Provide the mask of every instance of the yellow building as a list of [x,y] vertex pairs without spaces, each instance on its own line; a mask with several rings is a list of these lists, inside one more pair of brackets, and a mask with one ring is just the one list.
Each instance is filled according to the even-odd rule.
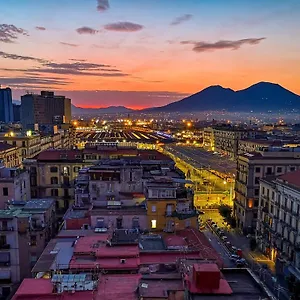
[[198,213],[195,209],[193,203],[193,191],[183,186],[179,186],[174,182],[172,178],[156,178],[147,183],[146,192],[148,227],[150,231],[159,232],[174,232],[177,230],[181,230],[189,227],[198,228]]
[[0,143],[0,160],[2,160],[4,166],[8,168],[16,168],[20,166],[21,165],[21,161],[20,150],[15,146],[4,143]]

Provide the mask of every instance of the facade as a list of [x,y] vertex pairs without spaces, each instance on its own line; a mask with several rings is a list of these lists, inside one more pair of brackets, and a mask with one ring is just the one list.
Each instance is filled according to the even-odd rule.
[[294,274],[298,274],[296,279],[300,280],[300,224],[299,216],[300,210],[300,169],[280,176],[261,180],[260,187],[259,210],[257,226],[257,243],[260,250],[266,254],[271,259],[276,262],[282,268],[288,266],[288,272]]
[[1,276],[0,283],[0,299],[7,299],[9,295],[20,282],[26,277],[31,277],[31,269],[43,251],[46,244],[52,236],[52,229],[55,224],[55,218],[54,201],[50,199],[45,200],[40,199],[26,202],[21,201],[12,202],[9,208],[4,210],[0,210],[0,272]]
[[74,181],[78,174],[79,169],[87,165],[83,160],[82,151],[78,150],[47,150],[42,152],[33,159],[26,159],[24,162],[24,167],[30,172],[30,176],[31,198],[46,198],[50,197],[56,199],[56,208],[59,214],[61,212],[65,212],[74,201]]
[[236,159],[238,152],[239,140],[247,138],[251,138],[251,139],[255,138],[256,132],[252,130],[248,130],[235,128],[231,127],[214,127],[213,132],[214,130],[215,151],[228,156],[233,159]]
[[16,168],[6,168],[2,165],[0,168],[0,209],[6,208],[8,202],[13,200],[22,201],[28,201],[31,197],[30,192],[30,188],[29,173],[22,169]]
[[[154,150],[122,149],[103,147],[101,148],[95,147],[79,150],[51,150],[43,151],[33,159],[28,159],[24,161],[24,166],[30,172],[31,182],[31,197],[36,198],[53,197],[58,200],[56,204],[58,210],[64,212],[74,203],[75,196],[74,194],[75,180],[81,168],[94,165],[98,160],[119,159],[123,158],[129,160],[136,158],[144,164],[146,169],[152,166],[151,164],[162,166],[174,165],[173,161],[164,155]],[[122,173],[124,180],[121,184],[118,180],[108,182],[109,178],[107,171],[120,169],[120,164],[113,166],[108,164],[107,166],[103,165],[103,170],[99,166],[95,168],[94,172],[99,174],[95,178],[100,178],[100,173],[103,172],[108,176],[102,176],[108,180],[101,183],[95,179],[94,183],[89,186],[92,200],[99,204],[106,199],[107,194],[111,189],[105,190],[108,187],[114,188],[114,192],[122,191],[123,193],[130,192],[142,192],[141,182],[137,183],[134,181],[138,179],[136,173],[139,167],[134,166],[127,168],[126,172]],[[115,176],[120,176],[120,171],[116,171]],[[129,180],[133,181],[129,184],[125,180]],[[120,199],[116,196],[115,200]],[[130,168],[132,171],[130,176]]]
[[21,97],[21,122],[24,129],[33,128],[31,127],[35,124],[43,125],[42,124],[67,124],[71,123],[71,100],[63,96],[56,96],[53,92],[43,91],[42,90],[41,95],[33,94],[27,94]]
[[18,147],[0,142],[0,159],[5,167],[10,168],[16,168],[20,166],[21,164],[21,155],[20,151]]
[[12,93],[10,88],[8,88],[2,89],[0,85],[0,122],[9,123],[14,121],[13,116]]
[[193,191],[187,188],[182,184],[178,185],[172,178],[155,178],[146,183],[146,199],[148,222],[148,227],[150,231],[167,232],[175,232],[189,227],[198,228],[198,215],[193,202],[194,198]]
[[237,163],[237,172],[235,184],[234,212],[237,222],[237,227],[245,233],[255,232],[258,214],[259,200],[259,191],[260,179],[270,176],[275,176],[284,174],[296,170],[300,167],[300,148],[292,148],[284,147],[282,148],[272,147],[261,148],[259,152],[247,153],[239,155]]
[[203,131],[203,148],[209,151],[215,151],[215,146],[214,129],[211,127],[205,127]]

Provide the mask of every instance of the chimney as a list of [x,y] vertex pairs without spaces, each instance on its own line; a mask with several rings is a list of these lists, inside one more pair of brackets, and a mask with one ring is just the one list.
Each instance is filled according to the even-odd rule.
[[221,277],[220,275],[220,271],[217,265],[216,264],[204,263],[202,264],[194,264],[193,267],[193,279],[195,286],[199,289],[206,289],[204,290],[210,289],[208,290],[218,289],[219,287]]

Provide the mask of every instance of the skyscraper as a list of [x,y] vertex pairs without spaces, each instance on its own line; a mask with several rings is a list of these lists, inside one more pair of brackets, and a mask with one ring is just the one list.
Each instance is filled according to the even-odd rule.
[[40,95],[36,94],[27,94],[21,97],[21,122],[24,129],[28,128],[34,124],[67,124],[71,122],[71,100],[63,96],[58,96],[54,95],[54,92],[42,91]]
[[6,88],[2,89],[0,85],[0,121],[6,123],[13,122],[13,114],[12,97],[12,93],[10,88]]

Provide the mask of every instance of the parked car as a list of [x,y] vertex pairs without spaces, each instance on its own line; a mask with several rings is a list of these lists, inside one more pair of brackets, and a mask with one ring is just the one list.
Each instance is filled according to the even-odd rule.
[[233,253],[230,257],[230,260],[235,261],[239,260],[240,258],[238,255],[234,254]]
[[232,252],[236,253],[237,252],[237,248],[234,246],[231,247]]
[[224,241],[228,240],[227,239],[227,235],[226,237],[225,235],[220,238]]
[[236,261],[236,266],[239,267],[244,267],[246,264],[246,260],[242,258],[237,260]]

